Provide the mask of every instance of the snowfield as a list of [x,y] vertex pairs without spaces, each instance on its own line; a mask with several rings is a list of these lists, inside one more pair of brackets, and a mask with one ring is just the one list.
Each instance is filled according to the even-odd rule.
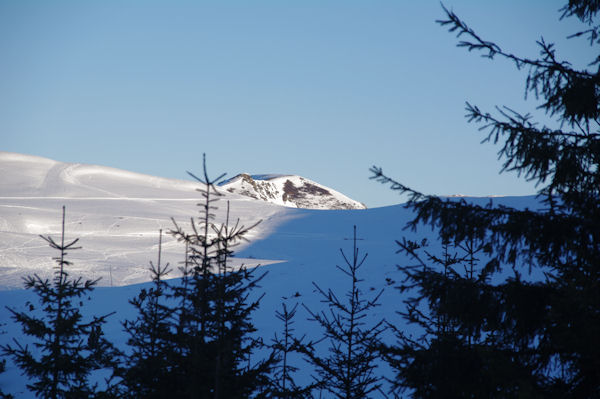
[[[34,273],[50,277],[54,265],[44,241],[38,235],[58,235],[60,231],[62,205],[66,206],[67,222],[66,230],[67,238],[80,238],[81,249],[72,254],[78,258],[70,272],[74,275],[84,275],[89,278],[101,278],[100,286],[118,286],[149,281],[148,255],[156,252],[160,228],[166,232],[173,227],[172,217],[178,224],[187,225],[191,217],[197,215],[197,204],[201,198],[196,190],[199,186],[197,182],[160,178],[101,166],[63,163],[33,156],[0,152],[0,289],[21,288],[23,276]],[[246,226],[262,221],[247,237],[251,240],[257,240],[267,235],[290,216],[287,209],[266,202],[253,200],[244,196],[224,192],[220,208],[216,210],[216,221],[225,220],[226,201],[230,202],[232,220],[240,219]],[[174,265],[183,260],[183,247],[166,234],[163,245],[163,258]],[[238,259],[237,262],[249,265],[268,264],[278,260],[256,259]]]
[[[0,344],[8,343],[14,336],[24,340],[19,326],[10,319],[6,305],[18,311],[27,309],[26,301],[37,302],[30,292],[22,289],[22,277],[35,273],[50,277],[55,264],[52,258],[55,254],[38,235],[49,235],[59,239],[62,205],[66,206],[66,239],[80,238],[81,249],[69,253],[68,258],[73,264],[69,274],[101,279],[97,289],[85,304],[84,314],[99,315],[114,312],[104,329],[108,337],[121,349],[126,349],[121,321],[134,318],[133,307],[127,303],[149,279],[148,261],[156,261],[159,229],[167,231],[173,226],[171,218],[184,225],[197,213],[196,204],[200,198],[196,190],[198,183],[153,177],[105,167],[63,163],[37,157],[0,152],[0,304],[0,333]],[[436,232],[427,226],[415,232],[403,229],[413,215],[401,205],[380,208],[353,210],[314,210],[285,207],[224,190],[225,194],[216,213],[217,221],[224,220],[226,201],[230,202],[231,216],[248,225],[263,220],[252,232],[247,243],[238,247],[235,263],[261,267],[257,270],[267,272],[256,295],[265,294],[254,319],[260,335],[267,342],[282,327],[274,315],[284,301],[289,307],[297,303],[317,311],[323,306],[313,287],[313,282],[343,297],[352,283],[335,266],[344,264],[339,249],[351,254],[353,225],[357,226],[359,250],[369,253],[366,262],[359,272],[363,294],[368,298],[383,289],[379,307],[369,315],[368,323],[384,318],[409,333],[416,333],[413,327],[407,327],[396,312],[401,309],[403,299],[394,288],[402,277],[397,271],[396,264],[408,264],[410,260],[397,254],[395,240],[404,237],[415,239],[427,238],[435,244]],[[0,375],[0,388],[18,398],[32,398],[25,388],[26,380],[9,361],[6,372]],[[183,246],[168,235],[163,235],[163,262],[169,262],[175,270],[183,258]],[[308,319],[308,313],[301,306],[295,319],[296,334],[318,339],[319,328]],[[535,197],[506,197],[493,199],[506,205],[523,207],[535,205]],[[310,381],[311,372],[297,355],[290,360],[301,367],[296,379],[300,383]],[[390,375],[383,364],[380,373]],[[483,203],[490,200],[485,198],[472,200]]]

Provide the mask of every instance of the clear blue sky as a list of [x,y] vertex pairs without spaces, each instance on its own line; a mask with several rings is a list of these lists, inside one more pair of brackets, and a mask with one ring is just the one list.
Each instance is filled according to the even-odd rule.
[[[202,152],[207,153],[210,172],[232,175],[240,172],[299,174],[336,189],[372,207],[399,203],[403,198],[369,179],[369,166],[376,164],[400,181],[426,193],[481,195],[495,194],[522,195],[535,193],[535,187],[512,174],[500,175],[495,146],[479,144],[484,135],[464,119],[464,104],[467,100],[491,111],[494,105],[507,105],[519,110],[535,112],[535,100],[524,101],[525,72],[502,60],[490,61],[455,47],[456,37],[434,22],[444,16],[439,1],[109,1],[0,1],[0,150],[37,155],[62,161],[98,164],[164,177],[187,178],[185,170],[200,171]],[[575,20],[557,21],[563,1],[449,1],[444,2],[483,36],[518,54],[535,58],[539,52],[534,42],[541,37],[557,43],[558,55],[584,67],[592,58],[585,41],[563,40],[578,27]]]

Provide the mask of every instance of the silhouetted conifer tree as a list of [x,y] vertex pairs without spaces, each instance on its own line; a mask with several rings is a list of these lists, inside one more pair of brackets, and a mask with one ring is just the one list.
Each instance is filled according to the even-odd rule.
[[[413,308],[422,310],[425,318],[441,314],[452,320],[451,335],[428,331],[428,341],[407,346],[405,340],[390,352],[396,359],[399,383],[408,388],[415,398],[448,397],[447,382],[451,383],[453,397],[539,397],[584,398],[600,397],[600,263],[600,74],[589,69],[575,69],[570,63],[560,60],[552,44],[540,39],[540,59],[530,59],[517,56],[480,37],[452,12],[444,8],[447,18],[439,23],[461,36],[460,46],[472,51],[481,51],[491,59],[499,57],[513,61],[517,68],[529,68],[525,91],[541,99],[540,108],[556,121],[556,126],[540,126],[527,114],[521,114],[507,107],[497,109],[495,116],[467,103],[468,120],[480,123],[489,133],[485,140],[502,143],[499,155],[504,162],[502,171],[515,171],[541,186],[538,192],[542,210],[516,209],[505,206],[478,206],[464,200],[446,199],[422,194],[384,175],[380,168],[372,167],[372,177],[411,197],[407,206],[415,211],[417,217],[408,225],[414,228],[423,223],[439,227],[442,240],[449,242],[472,242],[475,248],[485,248],[488,261],[474,279],[453,275],[448,278],[428,260],[419,269],[405,270],[419,295]],[[596,0],[569,1],[562,9],[562,18],[576,17],[587,26],[571,37],[588,37],[593,49],[600,44],[597,16],[600,6]],[[538,270],[546,276],[538,281],[527,281],[524,275],[532,269]],[[600,57],[591,53],[591,66],[596,68]],[[417,249],[405,244],[401,249],[410,252]]]
[[260,298],[253,291],[265,274],[255,276],[254,271],[242,266],[238,269],[231,268],[229,259],[233,253],[232,248],[241,241],[252,227],[245,227],[238,222],[229,224],[229,209],[227,209],[227,222],[220,224],[215,223],[213,211],[217,207],[213,204],[223,195],[217,191],[216,185],[224,175],[211,180],[208,176],[204,161],[204,174],[202,178],[189,174],[204,185],[199,191],[202,195],[200,218],[190,220],[191,231],[187,232],[174,221],[174,228],[171,232],[178,240],[184,242],[189,253],[188,262],[188,273],[184,276],[183,283],[173,291],[173,298],[181,304],[177,322],[175,343],[178,348],[180,359],[178,369],[184,397],[203,398],[238,398],[249,397],[268,386],[268,374],[272,359],[251,360],[251,355],[263,344],[252,336],[256,330],[249,316],[259,307]]
[[[356,398],[365,398],[380,388],[382,377],[377,374],[375,361],[379,354],[374,350],[379,344],[379,336],[385,328],[383,319],[371,326],[365,319],[377,305],[382,290],[371,299],[365,299],[359,286],[361,281],[357,273],[365,262],[367,255],[361,256],[357,247],[356,226],[354,226],[352,255],[349,259],[341,248],[340,251],[345,263],[344,267],[336,266],[338,270],[345,274],[350,279],[350,288],[344,298],[339,298],[331,289],[325,290],[313,282],[316,292],[322,297],[322,303],[326,304],[328,310],[320,311],[313,311],[305,306],[311,317],[324,331],[322,339],[310,342],[298,348],[316,368],[317,374],[315,378],[317,385],[337,398],[345,399]],[[329,344],[327,355],[320,355],[315,346],[322,341]]]
[[269,397],[285,399],[300,398],[308,398],[312,397],[310,394],[314,386],[310,385],[305,387],[298,386],[292,376],[299,369],[291,363],[289,358],[292,354],[300,352],[299,348],[303,345],[304,337],[299,338],[295,337],[293,333],[295,329],[293,328],[294,320],[297,311],[298,303],[289,310],[285,302],[282,302],[282,311],[276,311],[276,318],[283,323],[283,330],[281,335],[275,334],[271,344],[276,362],[272,368],[271,387],[269,391]]
[[[0,374],[4,373],[6,369],[6,359],[1,359],[0,362]],[[13,397],[12,395],[4,393],[2,389],[0,387],[0,399],[12,399]],[[1,328],[7,324],[4,323],[0,323],[0,335],[7,333]]]
[[[1,359],[3,360],[0,360],[0,374],[4,373],[5,371],[6,364],[6,360],[5,359]],[[0,398],[5,398],[6,396],[2,390],[1,388],[0,390]]]
[[127,389],[126,396],[130,398],[161,398],[170,397],[172,393],[178,389],[176,382],[172,373],[175,349],[173,345],[173,327],[172,307],[165,303],[168,288],[165,278],[170,271],[168,263],[161,266],[162,229],[159,233],[158,259],[156,264],[150,261],[150,270],[152,274],[152,287],[148,289],[143,288],[137,296],[129,301],[137,310],[138,316],[135,320],[127,320],[122,324],[129,337],[127,343],[131,348],[131,352],[127,355],[122,373],[122,378]]
[[406,253],[416,264],[398,266],[404,275],[403,283],[397,288],[409,296],[404,302],[405,310],[400,313],[407,321],[420,327],[422,332],[417,337],[407,334],[395,326],[391,326],[398,338],[398,343],[383,350],[384,356],[397,372],[397,377],[391,381],[395,392],[407,389],[416,397],[436,398],[441,397],[492,397],[506,395],[506,390],[501,394],[491,394],[503,380],[515,385],[524,383],[523,378],[528,373],[511,360],[512,353],[490,348],[489,343],[496,338],[483,328],[481,320],[487,318],[486,314],[497,299],[485,286],[489,281],[489,273],[477,267],[478,259],[476,255],[483,248],[471,246],[472,242],[452,246],[444,241],[441,256],[429,252],[426,240],[419,243],[403,240],[398,242],[402,252]]
[[14,320],[20,324],[24,334],[34,339],[34,348],[24,345],[15,338],[14,343],[2,347],[2,351],[9,356],[28,378],[30,382],[27,386],[37,397],[54,399],[63,398],[89,398],[110,396],[109,389],[101,393],[97,385],[89,382],[90,374],[95,370],[115,367],[116,351],[103,335],[101,327],[108,315],[98,317],[94,316],[92,320],[85,322],[80,310],[82,306],[81,297],[89,294],[98,280],[71,279],[66,269],[72,264],[65,259],[68,250],[75,250],[78,239],[65,244],[65,208],[63,209],[61,241],[57,242],[49,236],[40,236],[61,254],[55,258],[57,265],[52,281],[40,277],[36,274],[25,279],[25,288],[33,290],[40,302],[41,312],[36,311],[34,305],[29,302],[30,312],[21,312],[8,308]]

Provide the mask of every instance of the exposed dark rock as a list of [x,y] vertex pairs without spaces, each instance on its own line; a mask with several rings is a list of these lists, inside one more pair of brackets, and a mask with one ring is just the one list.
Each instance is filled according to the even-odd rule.
[[274,177],[256,180],[249,174],[244,173],[238,175],[224,183],[223,185],[234,183],[238,186],[227,188],[227,191],[266,201],[271,202],[295,205],[299,208],[318,209],[359,209],[364,207],[358,205],[350,200],[346,201],[340,199],[330,191],[303,178],[296,177],[296,184],[290,179],[286,179],[282,188],[280,179],[276,185],[272,180],[281,178],[286,176],[278,175],[263,175]]

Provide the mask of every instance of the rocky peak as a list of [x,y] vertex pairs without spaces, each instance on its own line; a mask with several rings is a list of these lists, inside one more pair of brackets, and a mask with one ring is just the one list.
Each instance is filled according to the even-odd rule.
[[364,204],[353,200],[334,190],[302,177],[291,175],[253,175],[242,173],[222,183],[221,187],[229,192],[285,206],[310,209],[365,209]]

